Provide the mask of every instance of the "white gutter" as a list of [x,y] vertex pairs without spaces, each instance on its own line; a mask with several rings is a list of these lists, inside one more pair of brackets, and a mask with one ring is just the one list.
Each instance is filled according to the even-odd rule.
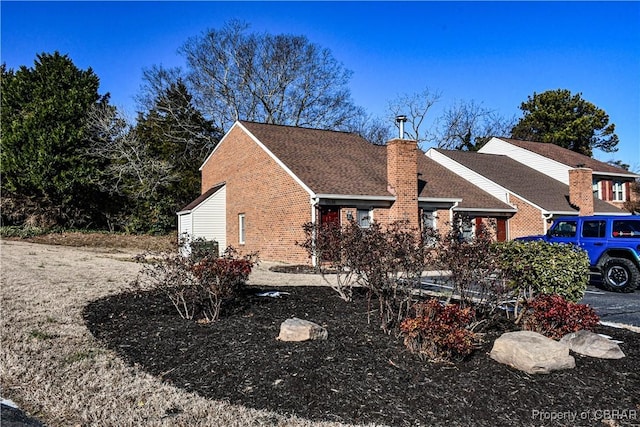
[[456,210],[462,211],[475,212],[499,213],[507,212],[511,212],[516,213],[517,209],[513,208],[511,209],[507,209],[485,208],[469,208],[459,207],[461,208],[456,207]]
[[347,200],[360,200],[383,201],[395,201],[397,197],[393,196],[387,196],[365,195],[354,195],[332,194],[315,194],[315,199],[324,199]]

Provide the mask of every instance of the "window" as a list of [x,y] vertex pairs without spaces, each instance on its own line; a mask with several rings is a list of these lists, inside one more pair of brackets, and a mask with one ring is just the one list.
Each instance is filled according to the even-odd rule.
[[627,219],[623,220],[613,220],[613,237],[624,238],[640,238],[640,220],[632,220]]
[[593,182],[593,195],[598,199],[602,199],[602,197],[600,181],[594,179]]
[[425,238],[425,244],[429,247],[433,247],[437,244],[436,217],[436,212],[423,211],[422,216],[422,224],[423,238]]
[[582,231],[582,237],[587,238],[605,238],[605,233],[606,221],[602,220],[595,220],[593,221],[584,221]]
[[238,215],[239,237],[239,244],[245,244],[245,214],[240,214]]
[[362,228],[369,228],[373,219],[373,210],[357,209],[357,221],[358,225]]
[[575,237],[576,233],[577,223],[576,221],[560,221],[551,231],[551,235],[557,237]]
[[614,181],[613,184],[613,188],[612,192],[613,196],[613,201],[618,201],[622,202],[625,201],[624,194],[624,185],[622,182],[618,181]]
[[435,212],[424,211],[422,215],[422,223],[423,229],[436,229],[436,217]]

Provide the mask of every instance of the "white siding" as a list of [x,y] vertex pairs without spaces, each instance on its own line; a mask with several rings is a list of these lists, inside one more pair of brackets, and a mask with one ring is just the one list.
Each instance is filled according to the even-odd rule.
[[226,238],[226,186],[223,187],[206,200],[192,210],[191,214],[193,219],[193,238],[204,238],[208,240],[214,240],[218,242],[221,253],[227,247]]
[[433,149],[429,149],[426,154],[429,157],[441,165],[445,167],[464,179],[500,200],[510,205],[509,201],[508,191],[504,188],[474,171],[464,166],[443,154]]
[[514,160],[538,171],[550,177],[569,186],[569,173],[570,167],[561,163],[525,149],[514,145],[500,139],[494,137],[477,152],[481,153],[503,155],[507,156]]
[[187,213],[179,215],[178,220],[178,235],[179,239],[183,234],[192,235],[192,217],[191,213]]

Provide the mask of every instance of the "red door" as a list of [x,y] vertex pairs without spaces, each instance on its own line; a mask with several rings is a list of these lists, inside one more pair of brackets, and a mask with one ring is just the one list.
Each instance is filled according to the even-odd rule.
[[503,218],[498,218],[497,221],[497,232],[496,237],[497,241],[506,241],[507,239],[507,220]]

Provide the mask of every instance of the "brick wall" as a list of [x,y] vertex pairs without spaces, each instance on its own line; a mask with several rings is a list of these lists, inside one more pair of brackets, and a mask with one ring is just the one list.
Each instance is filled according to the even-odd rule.
[[584,216],[593,215],[594,211],[593,192],[593,185],[592,170],[588,168],[577,168],[569,170],[569,200],[571,204],[579,209],[579,215]]
[[400,139],[394,139],[387,142],[387,179],[390,192],[396,196],[396,200],[391,207],[389,214],[389,221],[407,220],[410,227],[415,229],[419,228],[418,208],[417,151],[417,141]]
[[516,207],[518,210],[508,221],[507,225],[508,229],[508,237],[510,240],[518,237],[543,234],[546,232],[542,216],[542,212],[537,208],[512,194],[509,194],[509,203]]
[[[286,173],[277,163],[240,129],[236,126],[202,168],[202,192],[225,180],[227,187],[227,243],[244,253],[258,251],[261,260],[311,263],[305,251],[295,243],[304,240],[302,225],[311,220],[311,207],[309,194]],[[245,244],[239,244],[238,214],[245,214]]]

